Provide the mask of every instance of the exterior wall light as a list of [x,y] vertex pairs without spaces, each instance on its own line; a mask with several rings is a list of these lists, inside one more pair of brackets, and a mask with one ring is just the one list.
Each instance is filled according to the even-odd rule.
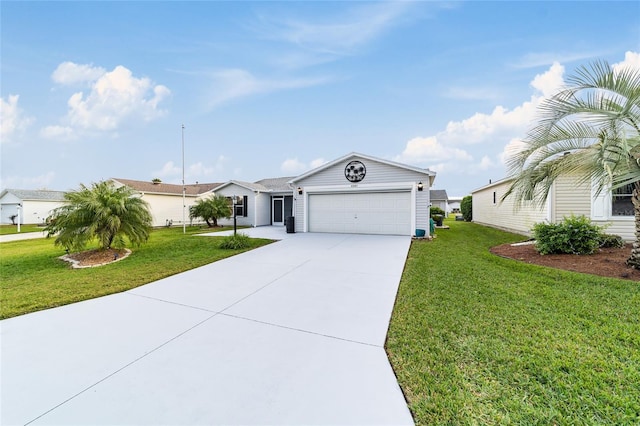
[[301,195],[302,195],[303,191],[301,187],[298,187],[297,190],[298,194]]
[[423,191],[423,183],[420,181],[417,185],[418,192],[419,191]]

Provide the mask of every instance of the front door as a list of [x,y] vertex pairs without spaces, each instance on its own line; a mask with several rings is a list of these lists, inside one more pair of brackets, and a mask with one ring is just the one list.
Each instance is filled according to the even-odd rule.
[[275,198],[275,196],[272,200],[272,225],[284,225],[284,197]]

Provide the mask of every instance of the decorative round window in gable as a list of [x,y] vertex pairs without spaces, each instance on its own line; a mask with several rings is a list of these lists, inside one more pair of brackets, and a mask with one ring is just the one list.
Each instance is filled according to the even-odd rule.
[[366,174],[366,168],[364,164],[360,161],[350,161],[345,168],[345,176],[348,181],[353,182],[359,182],[363,180]]

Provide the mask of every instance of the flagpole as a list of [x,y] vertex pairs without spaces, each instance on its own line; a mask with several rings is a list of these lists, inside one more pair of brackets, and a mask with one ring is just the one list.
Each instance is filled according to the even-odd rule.
[[185,171],[184,148],[184,131],[185,127],[182,123],[182,197],[183,201],[182,212],[183,234],[186,234],[186,222],[185,218],[186,198],[185,175]]

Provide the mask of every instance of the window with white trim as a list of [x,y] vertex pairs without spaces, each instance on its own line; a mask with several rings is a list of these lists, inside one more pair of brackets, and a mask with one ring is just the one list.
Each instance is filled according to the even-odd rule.
[[228,201],[230,207],[232,211],[236,217],[247,217],[247,206],[248,196],[237,196],[235,204],[235,213],[233,210],[234,208],[233,197],[226,197]]
[[611,212],[612,216],[634,216],[634,207],[632,201],[632,196],[634,184],[629,184],[620,188],[613,190],[611,194]]

